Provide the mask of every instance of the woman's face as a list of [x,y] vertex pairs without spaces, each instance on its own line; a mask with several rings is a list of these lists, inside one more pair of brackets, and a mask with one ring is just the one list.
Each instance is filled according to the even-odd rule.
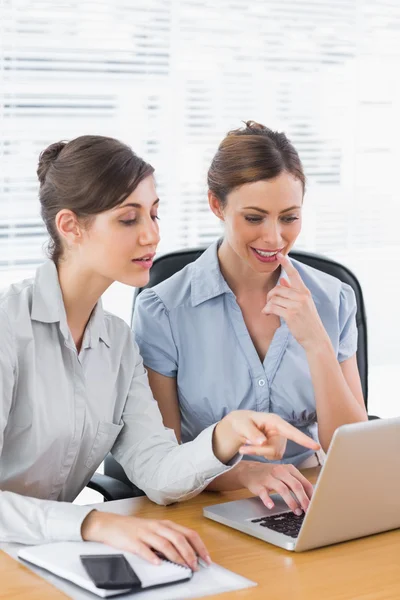
[[157,220],[158,200],[153,177],[148,175],[122,203],[115,208],[96,215],[87,228],[83,230],[80,246],[80,257],[88,269],[96,272],[108,280],[121,282],[130,286],[141,287],[147,284],[149,280],[149,272],[159,240],[159,229]]
[[222,211],[222,215],[225,225],[225,239],[237,256],[253,270],[262,273],[269,273],[275,270],[279,264],[276,258],[277,251],[286,255],[292,247],[300,232],[301,226],[301,215],[303,196],[303,189],[301,181],[288,173],[284,172],[272,180],[263,180],[242,185],[228,194],[226,204]]

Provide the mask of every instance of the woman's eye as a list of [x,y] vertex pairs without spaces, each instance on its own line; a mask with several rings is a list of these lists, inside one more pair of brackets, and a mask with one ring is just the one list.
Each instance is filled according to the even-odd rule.
[[[137,222],[137,218],[133,219],[120,220],[120,223],[126,226],[130,226],[136,224]],[[159,220],[159,219],[158,215],[152,215],[151,218],[154,221]]]
[[123,225],[127,226],[134,225],[132,224],[136,223],[136,219],[130,219],[128,220],[120,220],[120,221]]
[[251,223],[260,223],[262,220],[262,218],[257,216],[245,216],[245,220]]
[[299,217],[295,216],[286,216],[288,217],[283,217],[282,220],[285,223],[291,223],[299,219]]

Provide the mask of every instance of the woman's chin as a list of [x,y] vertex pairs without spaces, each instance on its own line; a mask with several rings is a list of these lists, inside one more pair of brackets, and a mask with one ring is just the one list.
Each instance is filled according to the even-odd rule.
[[150,276],[148,271],[140,274],[136,273],[132,274],[133,273],[127,274],[120,274],[115,280],[123,284],[133,287],[141,288],[145,286],[149,283]]

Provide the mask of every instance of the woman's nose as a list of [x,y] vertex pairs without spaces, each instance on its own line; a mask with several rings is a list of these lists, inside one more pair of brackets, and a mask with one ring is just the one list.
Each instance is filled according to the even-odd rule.
[[273,250],[279,249],[283,246],[282,241],[281,229],[280,224],[272,221],[265,224],[263,231],[262,236],[263,241],[268,248],[268,249]]
[[142,245],[156,245],[160,242],[160,237],[157,222],[150,218],[150,220],[146,222],[143,226],[141,230],[139,240]]

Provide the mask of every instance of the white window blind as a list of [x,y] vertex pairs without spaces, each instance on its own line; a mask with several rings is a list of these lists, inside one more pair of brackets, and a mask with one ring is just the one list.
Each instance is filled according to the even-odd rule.
[[[400,319],[397,306],[400,265],[397,176],[400,153],[400,3],[396,0],[224,0],[218,2],[190,0],[88,0],[55,2],[51,0],[0,0],[0,287],[31,273],[42,258],[46,235],[40,219],[35,170],[39,152],[51,142],[88,133],[111,135],[127,142],[155,166],[161,201],[161,250],[208,243],[221,233],[220,225],[208,209],[206,197],[206,171],[219,141],[228,130],[239,126],[241,120],[254,119],[286,132],[299,150],[308,178],[304,228],[298,246],[330,256],[350,266],[360,278],[366,296],[369,321],[371,374],[380,382],[389,380],[400,361]],[[110,294],[111,308],[120,313],[120,290]]]

